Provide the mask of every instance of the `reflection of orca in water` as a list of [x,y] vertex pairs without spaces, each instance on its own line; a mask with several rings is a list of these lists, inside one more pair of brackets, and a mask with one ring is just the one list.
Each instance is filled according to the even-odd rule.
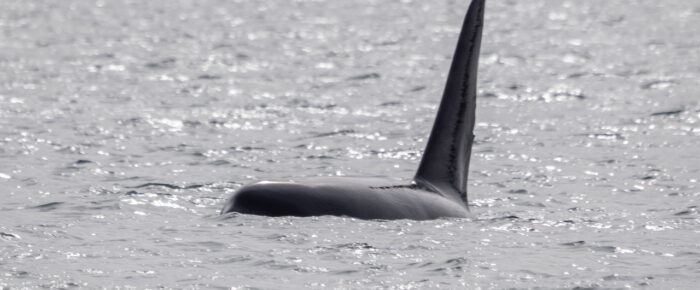
[[346,178],[323,178],[294,182],[259,182],[242,187],[227,202],[221,213],[235,212],[269,216],[317,216],[326,215],[347,216],[364,219],[412,219],[421,220],[445,217],[464,217],[468,216],[467,197],[467,176],[472,144],[475,112],[477,71],[483,22],[484,0],[473,0],[467,13],[459,39],[441,102],[431,135],[414,179],[409,185],[391,185],[381,180]]

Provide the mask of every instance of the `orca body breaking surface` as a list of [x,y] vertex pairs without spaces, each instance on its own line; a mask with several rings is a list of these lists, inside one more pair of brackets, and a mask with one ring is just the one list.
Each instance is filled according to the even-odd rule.
[[317,178],[294,182],[263,182],[255,183],[245,186],[236,192],[221,213],[232,212],[269,216],[298,216],[302,217],[327,215],[346,216],[363,219],[410,219],[421,220],[434,219],[442,217],[466,217],[468,213],[464,205],[449,199],[436,192],[429,191],[414,185],[384,185],[378,180],[358,178]]
[[404,219],[425,220],[446,217],[467,217],[469,213],[467,202],[467,176],[474,134],[477,73],[485,4],[483,0],[472,0],[463,24],[437,116],[429,139],[416,174],[412,182],[406,185],[394,185],[380,179],[342,178],[321,178],[284,182],[259,182],[244,186],[233,194],[222,209],[221,214],[232,212],[268,216],[321,216],[325,215],[346,216],[363,219]]

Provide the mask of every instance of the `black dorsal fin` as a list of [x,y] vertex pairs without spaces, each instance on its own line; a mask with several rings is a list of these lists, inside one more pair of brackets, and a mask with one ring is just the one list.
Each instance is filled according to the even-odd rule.
[[441,102],[433,128],[414,180],[419,185],[435,190],[453,200],[467,204],[467,182],[472,143],[474,138],[476,92],[478,61],[481,41],[485,0],[472,0],[462,28]]

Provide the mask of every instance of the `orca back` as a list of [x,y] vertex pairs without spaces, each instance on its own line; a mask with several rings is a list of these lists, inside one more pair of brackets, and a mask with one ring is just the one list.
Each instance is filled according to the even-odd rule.
[[468,213],[463,206],[439,195],[413,186],[394,186],[383,184],[369,179],[344,177],[345,178],[319,178],[300,180],[293,182],[265,182],[250,184],[240,189],[226,204],[220,213],[235,212],[267,216],[294,216],[303,217],[328,215],[345,216],[363,219],[382,219],[386,220],[401,219],[427,220],[445,217],[468,217]]

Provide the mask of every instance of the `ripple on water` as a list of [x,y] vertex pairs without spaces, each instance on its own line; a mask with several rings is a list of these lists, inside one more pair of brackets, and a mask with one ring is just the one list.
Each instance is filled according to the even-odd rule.
[[[236,214],[217,215],[224,201],[242,185],[256,180],[335,175],[374,176],[410,180],[430,130],[465,3],[454,1],[386,1],[374,3],[346,1],[240,1],[234,5],[201,1],[71,1],[70,6],[4,1],[0,21],[8,29],[0,48],[0,174],[0,190],[4,196],[0,213],[0,288],[281,288],[368,288],[372,289],[487,288],[689,288],[698,283],[698,149],[700,110],[697,101],[698,55],[695,30],[700,24],[688,8],[698,6],[690,0],[669,1],[659,8],[658,1],[641,0],[633,6],[612,1],[583,2],[495,1],[489,4],[479,76],[478,117],[469,186],[472,218],[429,221],[361,221],[342,217],[270,218]],[[649,30],[648,19],[665,19]]]

